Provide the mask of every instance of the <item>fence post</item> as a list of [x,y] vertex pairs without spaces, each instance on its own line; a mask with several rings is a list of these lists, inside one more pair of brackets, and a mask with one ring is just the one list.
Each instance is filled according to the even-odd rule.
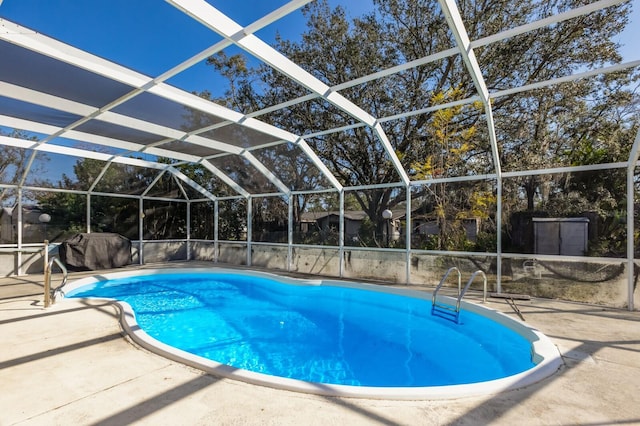
[[44,307],[46,308],[50,306],[51,302],[50,285],[51,281],[50,276],[51,272],[49,268],[48,249],[49,241],[44,239],[44,287]]

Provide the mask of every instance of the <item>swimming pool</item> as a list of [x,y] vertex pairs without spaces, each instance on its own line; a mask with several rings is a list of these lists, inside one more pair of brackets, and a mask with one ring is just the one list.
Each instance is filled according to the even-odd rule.
[[464,303],[459,324],[431,314],[430,294],[362,284],[314,280],[299,280],[251,271],[212,269],[176,269],[118,273],[76,281],[65,288],[66,297],[98,297],[121,301],[123,326],[138,343],[156,352],[215,374],[269,386],[320,394],[388,398],[445,398],[496,392],[505,389],[525,386],[551,374],[559,368],[560,358],[554,346],[540,333],[496,312]]

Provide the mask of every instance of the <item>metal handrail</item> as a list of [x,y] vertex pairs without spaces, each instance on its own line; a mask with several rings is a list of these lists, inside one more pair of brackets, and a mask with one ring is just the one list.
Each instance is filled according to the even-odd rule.
[[432,306],[435,306],[436,298],[438,292],[443,285],[448,276],[451,272],[455,270],[457,272],[458,276],[458,295],[460,295],[461,287],[461,274],[460,270],[456,267],[450,267],[446,272],[438,285],[434,291],[432,295]]
[[[463,290],[461,290],[461,274],[457,267],[452,267],[447,271],[434,291],[432,295],[432,314],[438,313],[441,314],[445,313],[449,316],[455,319],[455,322],[458,323],[460,310],[461,301],[471,284],[475,279],[478,274],[481,274],[484,280],[483,289],[484,289],[483,296],[483,302],[486,303],[487,295],[487,281],[485,273],[480,270],[474,272],[465,286]],[[456,270],[458,274],[458,295],[455,307],[448,304],[440,304],[436,303],[436,296],[449,274],[452,270]]]
[[482,275],[484,281],[483,286],[483,302],[487,303],[486,302],[487,294],[487,279],[485,273],[481,270],[477,270],[472,274],[463,291],[459,295],[456,304],[456,312],[459,312],[461,300],[464,295],[477,275],[480,274]]
[[[52,299],[55,300],[55,297],[51,296],[61,289],[66,283],[68,279],[68,271],[64,264],[56,257],[52,257],[46,266],[45,270],[44,285],[44,291],[45,295],[44,306],[45,308],[50,306]],[[52,291],[51,286],[51,276],[52,268],[54,263],[58,265],[61,270],[63,274],[63,278],[61,284],[57,288]]]

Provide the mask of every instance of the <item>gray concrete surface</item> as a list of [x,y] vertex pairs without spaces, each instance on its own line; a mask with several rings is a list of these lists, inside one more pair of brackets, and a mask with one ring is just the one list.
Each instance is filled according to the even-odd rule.
[[[640,312],[621,311],[594,306],[538,299],[517,302],[527,323],[539,329],[553,340],[563,355],[565,364],[554,376],[527,388],[489,396],[440,401],[392,401],[323,397],[272,389],[214,377],[141,349],[123,335],[116,308],[110,304],[67,300],[43,309],[41,276],[0,279],[0,425],[334,425],[587,425],[640,424]],[[491,299],[488,306],[516,316],[502,299]]]

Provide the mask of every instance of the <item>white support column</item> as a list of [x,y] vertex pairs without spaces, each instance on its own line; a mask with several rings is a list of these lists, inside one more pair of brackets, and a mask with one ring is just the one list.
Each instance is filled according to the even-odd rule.
[[144,202],[142,197],[140,197],[139,200],[139,240],[139,264],[142,265],[144,264],[144,244],[143,240],[144,236]]
[[496,251],[497,255],[496,268],[496,292],[501,293],[502,287],[502,200],[502,192],[503,186],[501,166],[492,110],[490,98],[485,105],[485,112],[487,119],[488,131],[491,144],[493,161],[496,177],[496,229]]
[[186,252],[187,261],[191,261],[191,201],[187,201],[186,222],[186,246],[187,254]]
[[87,233],[91,233],[91,194],[89,193],[87,194],[86,211],[86,231]]
[[214,232],[213,236],[214,240],[214,263],[218,263],[219,259],[219,201],[216,199],[214,202]]
[[22,272],[22,253],[23,225],[23,216],[22,193],[22,189],[23,188],[19,187],[17,193],[17,249],[18,247],[17,256],[17,267],[16,274],[19,276],[23,275]]
[[215,200],[213,203],[213,263],[218,263],[218,259],[220,258],[220,243],[218,239],[218,229],[220,229],[218,223],[220,208],[218,205],[219,201]]
[[344,243],[345,228],[344,219],[344,191],[342,188],[339,193],[339,277],[342,278],[344,277],[344,256],[345,252]]
[[252,252],[251,254],[252,246],[252,215],[253,217],[252,208],[252,199],[251,195],[247,199],[247,233],[246,237],[247,239],[246,243],[247,245],[246,262],[247,266],[251,266],[252,262]]
[[635,261],[634,257],[635,247],[634,235],[635,231],[634,220],[635,188],[634,173],[640,152],[640,130],[639,130],[634,141],[630,154],[627,170],[627,266],[628,288],[628,310],[633,312],[634,308],[635,267]]
[[410,286],[411,280],[411,266],[412,224],[411,211],[412,213],[412,207],[411,186],[407,184],[406,191],[406,200],[405,223],[405,235],[406,257],[405,261],[406,265],[406,284]]
[[439,1],[447,22],[454,36],[460,54],[467,70],[472,78],[475,87],[485,107],[485,112],[494,165],[497,178],[497,216],[496,220],[497,232],[497,269],[496,274],[497,288],[497,292],[501,292],[502,249],[501,238],[502,216],[502,182],[500,158],[491,106],[491,102],[490,95],[469,38],[466,29],[455,0],[439,0]]
[[293,238],[294,223],[293,218],[293,207],[294,203],[292,197],[296,197],[296,194],[289,194],[288,199],[288,242],[287,265],[287,271],[291,271],[292,267],[292,258],[293,254],[292,250]]
[[497,184],[497,193],[496,197],[497,201],[496,210],[496,245],[497,258],[496,267],[497,268],[496,275],[496,292],[501,294],[502,290],[502,221],[502,191],[503,187],[502,182],[502,177],[498,176],[496,184]]

